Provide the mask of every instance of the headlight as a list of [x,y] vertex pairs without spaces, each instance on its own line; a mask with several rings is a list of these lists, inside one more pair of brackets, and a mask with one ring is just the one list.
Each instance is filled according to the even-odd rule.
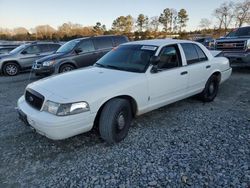
[[250,39],[248,39],[247,42],[247,49],[250,49]]
[[43,62],[43,66],[50,66],[56,63],[55,62],[54,60],[51,61],[47,61]]
[[79,102],[73,103],[61,104],[50,101],[46,101],[43,108],[43,111],[46,111],[55,115],[62,116],[64,116],[76,114],[88,111],[90,110],[89,106],[87,102]]

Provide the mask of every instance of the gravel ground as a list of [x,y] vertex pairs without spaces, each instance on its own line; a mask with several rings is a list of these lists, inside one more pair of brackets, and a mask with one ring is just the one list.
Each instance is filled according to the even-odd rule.
[[0,187],[134,187],[250,187],[250,181],[250,71],[239,70],[233,73],[229,81],[221,85],[218,96],[214,102],[205,104],[193,98],[186,99],[139,117],[135,120],[127,138],[119,144],[108,146],[103,142],[95,130],[63,141],[52,141],[34,132],[28,127],[21,123],[14,109],[17,100],[22,94],[27,84],[36,79],[31,76],[30,82],[28,73],[13,77],[0,77]]

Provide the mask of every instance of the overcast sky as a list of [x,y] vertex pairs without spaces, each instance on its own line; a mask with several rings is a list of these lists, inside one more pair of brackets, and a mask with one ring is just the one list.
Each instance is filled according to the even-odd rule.
[[[219,7],[221,3],[225,2],[225,0],[170,0],[97,0],[25,0],[0,0],[0,27],[7,28],[13,28],[23,26],[29,29],[41,24],[48,24],[55,28],[56,28],[63,23],[68,22],[78,23],[84,26],[94,25],[98,21],[106,25],[108,29],[111,27],[113,20],[122,15],[132,15],[135,19],[141,12],[149,17],[155,16],[159,16],[165,8],[174,8],[178,10],[184,8],[188,11],[189,19],[187,30],[193,30],[198,27],[201,18],[208,18],[213,20],[212,13],[215,8]],[[232,2],[243,2],[240,0],[235,0]]]

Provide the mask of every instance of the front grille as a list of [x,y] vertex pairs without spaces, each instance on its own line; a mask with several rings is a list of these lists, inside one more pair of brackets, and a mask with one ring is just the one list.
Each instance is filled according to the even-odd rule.
[[216,44],[216,48],[217,50],[230,51],[240,51],[245,50],[245,41],[225,41],[223,42],[217,42]]
[[44,100],[44,96],[43,96],[39,93],[31,89],[26,89],[25,95],[25,99],[27,103],[33,107],[38,110],[41,110]]

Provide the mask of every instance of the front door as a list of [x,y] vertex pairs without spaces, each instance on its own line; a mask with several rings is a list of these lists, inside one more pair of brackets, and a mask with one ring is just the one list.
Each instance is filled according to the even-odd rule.
[[147,74],[148,79],[149,95],[149,105],[153,108],[157,108],[165,105],[172,102],[176,101],[184,96],[185,96],[188,83],[188,73],[185,67],[182,66],[182,62],[178,46],[176,45],[170,45],[172,46],[167,46],[162,49],[160,55],[160,61],[157,66],[157,70],[154,71]]
[[93,43],[91,39],[84,39],[84,40],[80,42],[76,49],[79,51],[74,58],[75,62],[76,62],[78,67],[84,67],[93,65],[97,60],[98,59],[98,55],[95,51],[95,49]]

